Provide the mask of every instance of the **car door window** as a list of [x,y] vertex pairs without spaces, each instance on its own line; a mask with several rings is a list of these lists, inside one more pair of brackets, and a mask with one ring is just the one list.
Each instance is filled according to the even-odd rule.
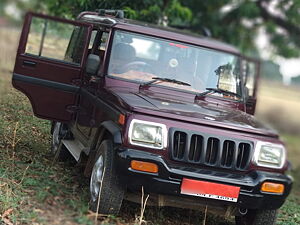
[[93,30],[91,35],[91,39],[90,40],[88,49],[92,49],[94,41],[95,41],[96,33],[97,35],[97,30]]
[[[53,60],[57,60],[70,63],[80,64],[83,55],[84,47],[84,39],[83,34],[86,34],[85,27],[78,27],[74,25],[46,19],[47,18],[41,18],[33,17],[31,23],[25,53],[38,57],[48,58]],[[74,54],[70,57],[67,50],[76,46],[76,50]],[[71,42],[69,43],[70,38]]]
[[103,32],[102,35],[101,39],[100,50],[101,50],[105,51],[107,46],[107,42],[109,33],[107,32]]
[[85,40],[86,31],[84,27],[75,27],[72,34],[71,38],[66,51],[64,58],[65,61],[72,63],[80,64],[82,57],[84,48],[83,50],[83,48]]
[[107,44],[108,36],[109,33],[101,30],[96,31],[95,29],[95,35],[93,39],[92,38],[90,42],[89,53],[91,53],[97,55],[100,57],[101,61],[104,59],[104,56]]

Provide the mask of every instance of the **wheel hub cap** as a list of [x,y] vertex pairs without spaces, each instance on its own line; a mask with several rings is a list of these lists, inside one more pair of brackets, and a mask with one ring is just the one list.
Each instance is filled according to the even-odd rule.
[[93,168],[92,174],[91,177],[90,186],[90,190],[92,201],[96,201],[99,195],[101,183],[103,175],[104,162],[103,157],[101,154],[100,156],[96,162]]
[[53,132],[52,144],[53,148],[53,152],[56,152],[58,148],[60,140],[59,140],[61,123],[57,122],[55,125]]

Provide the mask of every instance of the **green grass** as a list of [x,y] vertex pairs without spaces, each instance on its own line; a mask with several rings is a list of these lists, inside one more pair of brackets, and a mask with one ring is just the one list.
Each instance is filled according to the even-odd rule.
[[288,197],[288,199],[285,204],[281,207],[280,213],[278,217],[277,224],[284,225],[296,225],[300,224],[300,211],[299,207],[300,201],[299,194],[293,193]]
[[[67,218],[79,217],[83,221],[88,213],[87,202],[88,200],[86,187],[86,180],[80,176],[77,176],[82,173],[75,168],[60,163],[56,165],[52,166],[52,158],[49,154],[50,138],[49,132],[50,126],[48,121],[38,119],[32,115],[31,108],[25,96],[15,91],[11,90],[4,96],[2,96],[0,106],[0,177],[0,214],[2,215],[8,211],[12,211],[8,217],[14,224],[18,223],[23,224],[32,224],[33,219],[42,224],[43,220],[40,214],[39,206],[45,204],[57,214]],[[56,206],[58,206],[61,212],[57,212]]]
[[278,216],[278,224],[283,225],[296,225],[300,224],[300,196],[299,198],[300,190],[300,162],[299,158],[300,150],[299,148],[300,144],[300,136],[298,135],[284,134],[286,135],[282,135],[283,140],[285,141],[288,152],[288,157],[292,164],[292,171],[289,173],[293,176],[294,180],[293,188],[291,193],[284,205],[281,207],[280,212]]

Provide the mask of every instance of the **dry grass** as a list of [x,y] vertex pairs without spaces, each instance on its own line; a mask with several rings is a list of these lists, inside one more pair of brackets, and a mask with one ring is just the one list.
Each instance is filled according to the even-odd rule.
[[9,87],[5,84],[10,80],[11,77],[7,75],[12,71],[14,64],[17,47],[16,43],[18,42],[19,38],[19,29],[11,28],[1,28],[0,26],[0,102],[1,100],[1,96],[6,92]]
[[257,111],[256,115],[261,119],[271,124],[274,128],[278,129],[281,133],[296,134],[300,134],[300,122],[299,118],[300,112],[300,87],[295,87],[285,86],[281,84],[275,83],[268,81],[262,81],[259,90],[258,102],[257,107]]
[[300,153],[300,122],[299,118],[300,112],[300,87],[292,87],[268,81],[262,81],[260,86],[258,99],[259,99],[257,106],[257,116],[262,120],[270,124],[279,131],[283,140],[286,144],[288,154],[288,158],[291,162],[293,166],[291,173],[294,178],[294,183],[292,193],[280,211],[277,224],[284,225],[288,224],[293,225],[300,224],[300,206],[299,208],[300,201],[299,197],[300,189],[300,161],[299,157]]
[[259,100],[257,106],[257,116],[262,120],[270,124],[280,132],[281,137],[286,143],[288,150],[289,158],[295,168],[300,168],[300,161],[299,157],[300,153],[300,121],[299,117],[300,113],[300,87],[295,87],[285,86],[281,84],[275,83],[268,81],[261,82],[259,94],[258,98]]
[[17,43],[19,39],[20,30],[17,28],[6,28],[0,27],[0,35],[1,39],[0,44],[1,53],[0,58],[0,68],[3,69],[11,69],[13,66],[17,47]]

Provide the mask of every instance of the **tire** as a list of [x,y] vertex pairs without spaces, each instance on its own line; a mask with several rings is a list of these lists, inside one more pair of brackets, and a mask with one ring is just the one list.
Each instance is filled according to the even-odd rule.
[[[104,140],[100,145],[96,154],[95,161],[92,172],[90,182],[90,209],[95,212],[97,211],[98,201],[99,198],[99,206],[98,213],[106,215],[117,215],[121,207],[124,195],[124,189],[120,183],[114,165],[115,153],[114,155],[113,145],[111,140]],[[102,185],[100,184],[102,180]]]
[[[53,126],[52,135],[51,150],[51,154],[54,156],[56,156],[58,149],[60,141],[66,136],[67,130],[65,129],[63,124],[59,122],[55,122]],[[70,159],[71,159],[72,156],[71,155],[64,145],[62,145],[60,152],[57,159],[60,161],[66,161]]]
[[258,210],[254,211],[248,211],[248,213],[244,216],[236,216],[235,218],[236,222],[236,225],[274,225],[276,224],[277,214],[277,210]]

